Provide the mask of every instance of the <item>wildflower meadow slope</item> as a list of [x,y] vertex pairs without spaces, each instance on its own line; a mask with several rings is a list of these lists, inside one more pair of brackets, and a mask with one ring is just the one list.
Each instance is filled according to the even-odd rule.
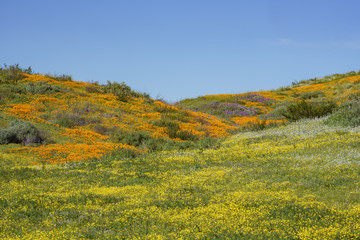
[[147,94],[134,91],[124,83],[109,82],[103,85],[73,81],[69,75],[56,76],[33,74],[31,69],[22,69],[15,65],[0,69],[0,239],[360,239],[360,74],[354,72],[294,83],[293,86],[275,90],[229,95],[216,95],[184,100],[174,106],[150,98]]
[[93,160],[56,165],[44,169],[39,166],[20,166],[7,155],[1,155],[0,238],[11,239],[217,239],[360,239],[360,165],[360,128],[338,127],[324,125],[325,118],[301,121],[276,128],[255,132],[240,133],[226,140],[218,148],[203,150],[163,151],[133,158],[109,156]]
[[297,82],[293,82],[292,86],[279,88],[275,90],[251,92],[247,93],[235,94],[208,95],[192,99],[185,99],[175,104],[194,111],[199,111],[221,117],[226,119],[231,120],[241,126],[260,122],[264,124],[277,124],[282,123],[287,120],[281,114],[281,110],[292,102],[308,101],[313,102],[319,102],[331,100],[339,104],[346,100],[349,95],[356,93],[360,91],[360,72],[352,72],[344,74],[336,74],[320,78],[316,78]]
[[43,139],[35,142],[24,137],[21,141],[22,145],[16,144],[11,144],[11,138],[3,135],[3,138],[7,138],[10,144],[0,146],[1,150],[9,154],[13,154],[35,164],[44,163],[62,163],[86,160],[99,157],[116,149],[127,149],[138,152],[143,152],[159,150],[163,148],[182,147],[187,147],[197,141],[208,138],[222,138],[229,135],[237,127],[228,121],[211,115],[182,109],[150,98],[144,94],[136,93],[124,84],[110,83],[103,85],[73,81],[69,76],[54,76],[34,74],[25,71],[17,66],[0,70],[0,128],[6,129],[13,120],[20,120],[29,122],[38,128],[43,134]]

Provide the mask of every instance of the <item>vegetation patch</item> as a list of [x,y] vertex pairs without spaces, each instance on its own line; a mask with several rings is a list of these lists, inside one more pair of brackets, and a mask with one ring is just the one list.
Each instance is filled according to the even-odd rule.
[[339,125],[344,126],[355,127],[360,126],[360,95],[358,92],[357,94],[353,94],[349,96],[349,100],[343,103],[338,110],[330,116],[329,117],[326,121],[327,124],[334,125]]
[[10,123],[8,128],[6,129],[1,129],[0,127],[0,144],[18,143],[22,143],[23,145],[27,145],[33,143],[41,143],[45,140],[41,133],[35,126],[28,122],[26,122],[19,120],[15,120]]
[[301,101],[301,102],[288,105],[281,114],[288,120],[291,121],[295,121],[306,118],[316,118],[328,115],[334,111],[337,107],[336,103],[331,101],[319,102],[315,102]]

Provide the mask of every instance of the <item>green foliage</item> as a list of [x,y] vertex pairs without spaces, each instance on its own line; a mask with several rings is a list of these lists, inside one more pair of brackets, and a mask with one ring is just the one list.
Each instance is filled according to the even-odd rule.
[[301,94],[300,94],[299,98],[304,100],[316,98],[323,97],[325,96],[324,92],[320,91],[316,91],[314,92],[305,92]]
[[[187,140],[194,141],[198,140],[198,137],[195,135],[189,132],[185,131],[180,131],[180,128],[178,123],[173,120],[166,118],[164,118],[160,120],[155,122],[154,123],[155,126],[162,127],[166,128],[166,132],[170,138],[178,138],[182,140]],[[186,115],[181,115],[179,117],[183,117]]]
[[108,155],[110,157],[108,158],[123,159],[121,158],[129,159],[133,159],[140,156],[140,153],[137,151],[131,149],[125,148],[127,149],[118,148],[114,150]]
[[360,126],[360,92],[356,94],[354,94],[349,96],[349,100],[341,105],[339,109],[331,115],[329,117],[325,122],[326,124],[333,125],[349,126],[352,127]]
[[145,149],[151,150],[153,151],[158,149],[159,147],[157,142],[155,138],[151,136],[146,132],[124,132],[119,134],[118,133],[115,137],[118,141],[137,147],[141,147]]
[[101,93],[101,91],[99,87],[94,84],[90,84],[92,85],[88,85],[85,87],[85,91],[89,93]]
[[102,91],[105,93],[110,93],[118,97],[119,100],[122,101],[126,102],[132,97],[139,97],[143,96],[141,94],[134,91],[127,85],[123,82],[119,84],[120,83],[113,82],[112,84],[109,80],[106,85],[102,86]]
[[75,126],[83,126],[91,124],[99,123],[100,121],[99,119],[87,117],[80,113],[73,113],[69,112],[71,113],[61,113],[56,116],[55,117],[55,122],[61,126],[63,127],[70,128],[74,127]]
[[71,75],[63,74],[51,74],[49,73],[44,75],[46,76],[53,79],[60,81],[72,81],[72,77]]
[[195,135],[187,131],[179,131],[176,133],[176,137],[182,140],[195,141],[199,138]]
[[295,121],[306,118],[312,118],[321,117],[329,114],[333,112],[337,107],[336,103],[331,101],[316,102],[312,102],[304,101],[304,100],[298,103],[293,103],[287,106],[286,106],[285,110],[281,113],[287,120],[291,121]]
[[16,84],[24,77],[22,73],[27,73],[31,74],[32,72],[32,70],[30,66],[28,69],[23,69],[19,67],[19,64],[18,64],[7,66],[5,63],[4,68],[0,68],[0,84],[3,83],[12,84]]
[[93,125],[92,127],[93,131],[95,131],[97,133],[104,135],[109,135],[113,132],[117,130],[116,127],[114,127],[110,128],[103,125],[97,124],[98,125]]
[[170,138],[175,138],[177,133],[180,129],[179,124],[175,122],[168,119],[161,119],[161,120],[154,122],[154,125],[159,127],[163,127],[167,128],[167,131],[166,131]]
[[47,82],[43,81],[39,81],[41,82],[30,82],[26,84],[26,92],[33,94],[49,94],[63,91],[60,87],[52,85]]
[[44,141],[44,139],[40,131],[33,125],[29,122],[25,122],[21,120],[16,120],[12,121],[7,129],[0,129],[0,144],[19,143],[27,144],[32,143],[40,143]]

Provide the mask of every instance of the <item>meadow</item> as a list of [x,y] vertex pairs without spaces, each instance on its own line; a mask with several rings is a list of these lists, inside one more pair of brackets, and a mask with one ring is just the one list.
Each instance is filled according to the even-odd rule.
[[209,96],[185,100],[173,106],[133,91],[124,84],[109,83],[103,86],[93,83],[76,82],[65,76],[49,76],[33,74],[26,70],[14,67],[0,70],[0,217],[0,239],[360,239],[360,114],[359,75],[355,73],[333,76],[296,83],[290,87],[264,92]]
[[276,128],[255,132],[242,133],[227,139],[216,149],[173,151],[164,151],[131,158],[114,154],[94,160],[47,166],[44,170],[41,166],[21,166],[8,155],[2,153],[1,160],[0,238],[12,239],[169,239],[360,239],[360,169],[359,165],[360,151],[360,128],[330,127],[324,124],[322,119],[304,120]]

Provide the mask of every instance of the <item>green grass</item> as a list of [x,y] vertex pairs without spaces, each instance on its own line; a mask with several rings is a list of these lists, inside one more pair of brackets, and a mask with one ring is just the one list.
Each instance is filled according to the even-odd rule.
[[131,158],[116,153],[97,160],[60,165],[32,166],[11,161],[5,153],[1,154],[0,175],[0,238],[31,239],[316,239],[355,239],[360,237],[360,175],[359,156],[360,128],[329,127],[323,124],[324,119],[298,121],[282,127],[255,132],[247,132],[236,135],[223,142],[221,147],[203,150],[167,151]]

